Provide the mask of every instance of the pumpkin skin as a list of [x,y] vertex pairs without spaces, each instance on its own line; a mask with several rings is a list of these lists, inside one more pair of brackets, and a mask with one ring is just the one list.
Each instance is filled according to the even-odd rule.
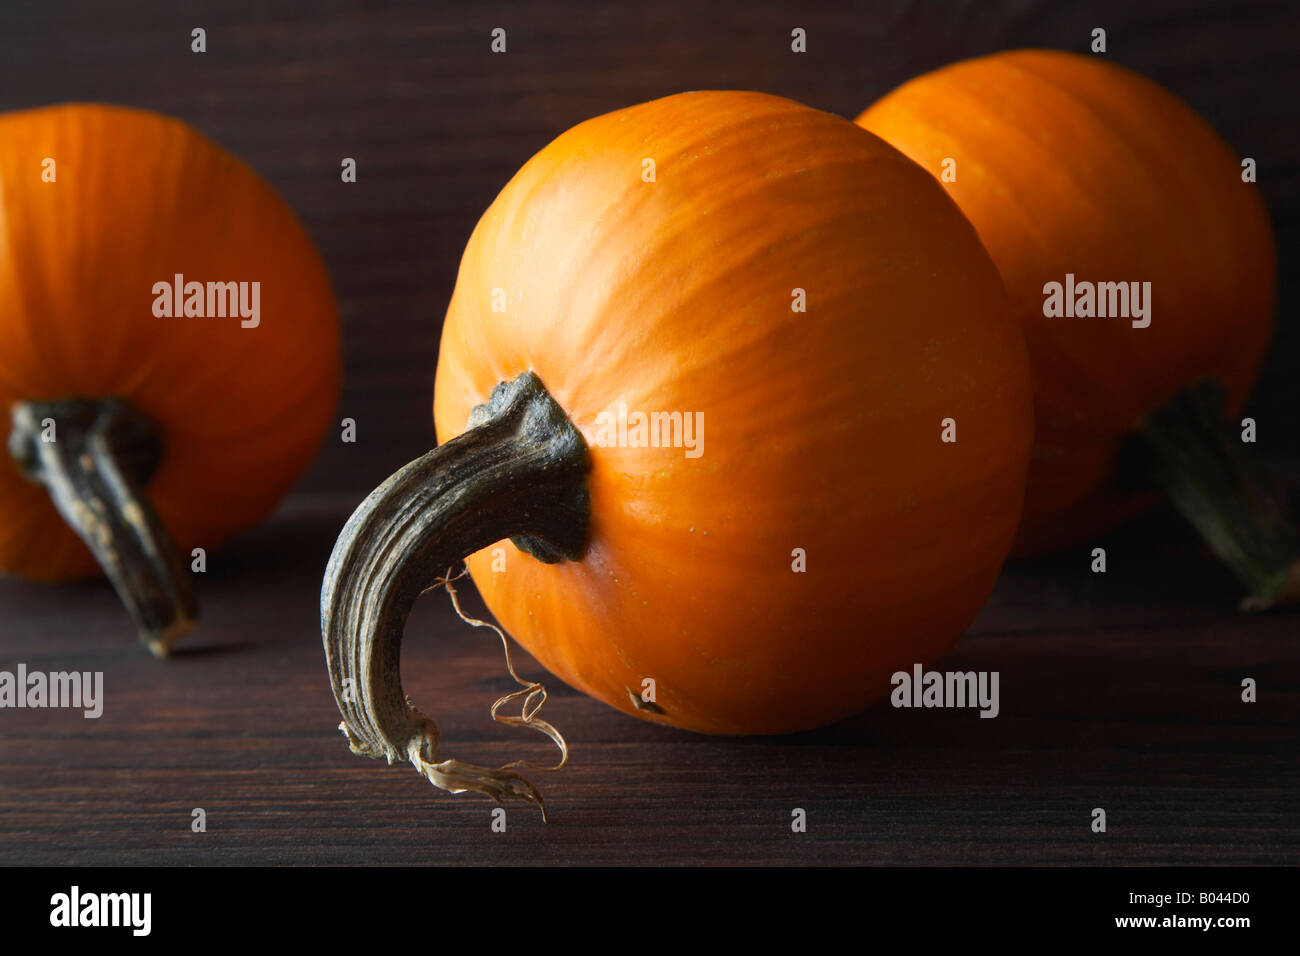
[[[144,111],[110,106],[73,104],[0,115],[0,409],[23,400],[119,396],[160,425],[165,456],[146,489],[156,511],[185,555],[194,547],[212,549],[264,517],[310,461],[334,412],[340,379],[340,334],[336,308],[323,263],[290,209],[250,167],[177,120]],[[56,511],[45,488],[24,479],[12,462],[0,462],[0,571],[37,579],[64,580],[102,573],[87,548]],[[155,317],[153,285],[181,273],[187,281],[260,281],[260,325],[241,329],[240,317]],[[41,181],[45,157],[56,160],[55,183]]]
[[[747,92],[697,92],[669,97],[588,120],[560,136],[520,169],[478,223],[465,251],[441,340],[433,409],[440,443],[455,437],[496,385],[532,369],[588,442],[591,513],[587,553],[581,560],[545,565],[506,541],[468,557],[470,573],[493,614],[542,664],[569,684],[626,713],[696,731],[730,734],[778,733],[814,728],[853,714],[887,694],[893,671],[939,657],[971,622],[993,586],[1018,521],[1032,424],[1026,355],[996,274],[969,224],[927,174],[882,141],[841,119],[781,98]],[[623,402],[629,410],[703,413],[703,454],[688,459],[682,448],[602,447],[597,416]],[[646,677],[654,679],[659,714],[634,705]],[[957,419],[958,442],[940,442],[941,419]],[[791,311],[795,288],[806,290],[807,312]],[[806,550],[807,572],[791,570],[795,548]],[[641,179],[646,157],[656,160],[656,182]],[[495,546],[505,550],[506,571],[493,571]],[[494,289],[504,290],[505,311],[493,311]]]
[[[1229,412],[1236,417],[1255,381],[1269,340],[1275,307],[1276,261],[1268,215],[1254,185],[1241,181],[1241,161],[1211,127],[1174,95],[1138,74],[1096,58],[1057,51],[1021,50],[960,62],[909,81],[865,111],[857,120],[939,177],[945,157],[956,159],[956,181],[942,183],[975,227],[1002,275],[1015,313],[1023,326],[1033,369],[1036,427],[1024,515],[1015,550],[1029,557],[1094,538],[1155,500],[1123,488],[1116,477],[1117,454],[1136,424],[1180,390],[1202,379],[1217,379],[1225,387]],[[1123,319],[1044,317],[1044,283],[1063,282],[1068,272],[1083,281],[1151,281],[1151,325],[1136,329]]]

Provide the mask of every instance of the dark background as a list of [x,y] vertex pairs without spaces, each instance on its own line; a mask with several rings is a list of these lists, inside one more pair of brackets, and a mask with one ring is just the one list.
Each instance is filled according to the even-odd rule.
[[[1257,166],[1280,248],[1280,311],[1274,347],[1252,405],[1264,451],[1294,489],[1300,452],[1300,337],[1293,319],[1300,294],[1300,6],[1294,3],[1057,2],[550,4],[372,2],[69,3],[0,1],[0,111],[78,99],[151,107],[184,119],[251,163],[287,198],[319,245],[335,282],[345,331],[346,378],[340,415],[357,419],[357,444],[328,439],[311,471],[273,520],[212,559],[198,586],[205,622],[167,663],[150,660],[137,647],[106,583],[51,587],[0,580],[0,668],[105,670],[107,710],[99,722],[62,712],[0,711],[0,862],[981,862],[1300,862],[1296,825],[1300,702],[1296,614],[1237,617],[1234,584],[1159,510],[1107,539],[1110,573],[1089,574],[1086,550],[1008,570],[985,611],[944,666],[1002,671],[1003,716],[990,722],[970,713],[878,710],[832,729],[795,738],[717,740],[640,724],[551,681],[548,713],[573,746],[573,767],[537,781],[549,798],[553,823],[543,828],[530,808],[511,808],[507,834],[490,833],[490,802],[436,792],[410,771],[351,757],[340,735],[319,645],[316,593],[334,535],[368,489],[434,443],[430,406],[438,337],[463,247],[478,217],[521,163],[566,128],[593,115],[685,89],[746,88],[778,93],[850,118],[906,78],[958,59],[1024,45],[1087,51],[1091,28],[1107,28],[1109,59],[1139,70],[1182,96]],[[550,757],[540,743],[489,723],[485,710],[505,684],[492,636],[459,625],[440,594],[423,599],[407,630],[407,691],[443,722],[447,754],[478,761]],[[1260,679],[1260,703],[1239,703],[1241,677]],[[808,809],[809,833],[790,833],[790,808]],[[1091,834],[1088,813],[1106,807],[1110,832]],[[190,833],[190,808],[208,810],[208,833]],[[489,53],[489,32],[508,30],[508,54]],[[342,157],[358,159],[358,183],[340,183]],[[208,53],[190,53],[190,29],[207,29]],[[807,29],[808,53],[790,53],[790,30]]]

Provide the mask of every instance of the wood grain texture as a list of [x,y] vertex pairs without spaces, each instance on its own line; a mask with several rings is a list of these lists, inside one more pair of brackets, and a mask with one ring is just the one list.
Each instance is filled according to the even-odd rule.
[[[753,87],[848,116],[911,75],[966,56],[1027,44],[1083,50],[1092,26],[1107,27],[1112,56],[1181,94],[1258,166],[1283,255],[1279,334],[1254,406],[1266,449],[1297,479],[1300,340],[1293,317],[1300,298],[1300,129],[1296,7],[1289,3],[826,3],[588,5],[248,2],[181,5],[154,0],[136,3],[10,2],[0,6],[0,110],[82,98],[129,103],[179,115],[245,158],[282,192],[319,242],[336,284],[345,325],[347,372],[341,411],[358,420],[358,444],[327,443],[306,481],[272,521],[211,560],[198,585],[204,623],[169,662],[141,654],[106,583],[51,587],[0,580],[0,669],[104,670],[106,705],[99,721],[62,711],[0,711],[0,863],[1299,863],[1300,660],[1294,612],[1244,619],[1231,610],[1236,591],[1161,513],[1108,538],[1110,573],[1088,574],[1086,550],[1008,570],[985,611],[943,666],[1001,671],[1002,716],[980,721],[973,712],[876,710],[826,731],[778,739],[714,739],[641,724],[551,681],[547,716],[566,732],[574,753],[570,769],[538,778],[553,818],[545,827],[529,807],[511,807],[507,834],[490,831],[490,802],[438,793],[413,772],[349,755],[325,676],[317,607],[321,575],[336,531],[369,488],[432,445],[431,394],[438,333],[463,246],[478,216],[517,167],[563,129],[591,115],[685,89]],[[544,740],[490,724],[486,708],[507,685],[495,639],[457,622],[440,593],[423,598],[407,630],[407,690],[441,720],[448,754],[481,762],[551,758]],[[510,53],[492,57],[487,32],[507,27]],[[809,54],[789,53],[791,27],[809,30]],[[358,158],[359,183],[339,183],[341,157]],[[208,29],[208,54],[189,53],[191,27]],[[1260,702],[1241,704],[1239,681],[1258,678]],[[1089,832],[1089,811],[1107,808],[1109,833]],[[808,834],[790,833],[791,808],[808,810]],[[208,833],[189,831],[193,807],[208,811]]]
[[[321,570],[350,504],[336,496],[302,497],[214,562],[200,584],[205,620],[167,662],[140,653],[106,583],[59,588],[0,580],[6,623],[0,668],[104,670],[105,713],[97,721],[56,709],[0,711],[0,864],[451,863],[661,864],[678,863],[1132,863],[1299,863],[1300,668],[1295,613],[1243,618],[1232,611],[1233,586],[1158,515],[1107,541],[1112,570],[1092,576],[1086,551],[1008,570],[985,612],[946,660],[945,669],[1000,670],[1002,714],[986,721],[971,711],[878,709],[824,731],[777,738],[714,738],[642,723],[564,687],[519,651],[521,676],[543,679],[552,695],[544,714],[565,732],[573,752],[571,767],[533,778],[548,799],[549,825],[525,804],[508,807],[506,834],[491,832],[491,801],[437,792],[411,769],[350,755],[325,675],[315,607]],[[408,624],[403,671],[408,693],[441,721],[446,754],[482,763],[553,759],[541,735],[495,726],[486,715],[492,700],[511,688],[494,635],[459,622],[442,592],[424,596]],[[1239,682],[1246,675],[1260,680],[1259,703],[1241,704]],[[1107,808],[1109,833],[1090,833],[1090,811]],[[790,832],[794,807],[808,811],[808,833]],[[207,833],[189,830],[194,807],[207,810]],[[468,610],[481,609],[471,588],[464,590]]]

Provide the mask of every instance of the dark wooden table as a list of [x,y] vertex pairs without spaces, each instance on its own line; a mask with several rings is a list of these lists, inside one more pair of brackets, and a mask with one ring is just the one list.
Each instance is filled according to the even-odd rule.
[[[280,189],[317,239],[332,271],[345,324],[347,375],[341,412],[358,420],[358,443],[331,442],[275,518],[214,557],[199,585],[204,625],[165,663],[138,650],[106,583],[52,587],[0,580],[0,669],[103,670],[107,702],[99,721],[65,711],[0,711],[0,864],[22,863],[1295,863],[1299,862],[1300,620],[1294,612],[1244,618],[1232,610],[1236,591],[1162,512],[1109,537],[1110,572],[1091,575],[1085,550],[1007,570],[988,606],[944,666],[1001,671],[1002,716],[987,721],[968,711],[873,711],[831,729],[789,738],[715,739],[666,730],[621,715],[550,680],[547,716],[564,730],[574,753],[568,770],[538,777],[552,816],[547,826],[526,806],[510,807],[505,834],[491,832],[491,802],[437,792],[411,771],[349,755],[325,678],[317,614],[319,580],[334,537],[354,505],[378,480],[431,445],[430,396],[439,327],[463,246],[477,217],[517,167],[558,132],[590,115],[687,88],[761,88],[850,116],[908,76],[966,56],[1027,44],[1084,50],[1091,27],[1106,26],[1113,58],[1174,88],[1258,164],[1282,251],[1281,319],[1272,356],[1251,411],[1271,426],[1268,452],[1293,488],[1300,486],[1300,339],[1293,318],[1300,303],[1300,131],[1295,4],[1094,3],[680,3],[597,7],[280,2],[180,5],[157,0],[132,4],[7,3],[0,7],[0,110],[80,98],[132,103],[180,115],[247,159]],[[424,597],[408,627],[404,672],[409,693],[441,719],[449,754],[482,762],[551,757],[543,739],[490,724],[486,708],[507,686],[494,636],[461,625],[440,593]],[[358,158],[359,182],[343,186],[337,173],[342,156]],[[490,55],[488,32],[508,28],[509,53]],[[208,29],[208,54],[188,52],[192,27]],[[809,53],[788,52],[792,27],[808,30]],[[1259,680],[1258,703],[1239,701],[1243,677]],[[1107,810],[1108,833],[1090,832],[1090,811]],[[794,807],[808,811],[808,833],[790,832]],[[207,832],[191,832],[191,811],[206,810]]]
[[[0,581],[6,623],[0,668],[104,670],[106,707],[99,720],[59,710],[0,712],[0,863],[608,863],[1300,863],[1297,811],[1300,695],[1296,613],[1244,618],[1232,611],[1233,589],[1168,520],[1153,515],[1107,541],[1111,570],[1093,576],[1086,551],[1008,570],[984,613],[947,659],[945,669],[1000,670],[1002,714],[990,721],[970,711],[878,709],[828,730],[784,738],[713,739],[641,723],[550,680],[546,716],[564,730],[573,752],[569,769],[533,777],[548,798],[549,825],[525,804],[508,807],[506,833],[491,832],[491,801],[437,792],[406,766],[393,767],[349,754],[325,677],[315,603],[325,559],[351,504],[334,496],[299,496],[272,521],[231,548],[201,582],[205,622],[167,662],[152,660],[134,645],[107,584],[54,587]],[[486,710],[509,685],[494,634],[462,625],[440,591],[424,596],[407,628],[403,670],[408,693],[441,720],[447,754],[481,762],[553,757],[540,736],[491,724]],[[1239,682],[1249,675],[1259,681],[1259,702],[1241,703]],[[1090,832],[1090,812],[1106,808],[1108,833]],[[807,810],[808,833],[791,833],[791,810]],[[190,832],[195,807],[207,811],[207,833]],[[521,651],[521,674],[547,679]],[[467,608],[480,607],[466,587]]]

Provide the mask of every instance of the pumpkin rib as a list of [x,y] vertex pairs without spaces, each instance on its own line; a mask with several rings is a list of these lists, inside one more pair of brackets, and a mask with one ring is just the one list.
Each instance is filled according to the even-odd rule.
[[[1148,184],[1146,188],[1134,190],[1140,194],[1155,195],[1161,191],[1159,179],[1180,178],[1186,193],[1195,193],[1201,186],[1200,182],[1189,177],[1186,170],[1179,164],[1161,164],[1159,178],[1151,167],[1152,143],[1142,134],[1149,133],[1151,127],[1136,123],[1131,126],[1125,120],[1133,102],[1128,99],[1094,99],[1098,91],[1091,86],[1086,93],[1061,81],[1059,76],[1042,68],[1043,63],[1021,59],[1008,63],[1010,67],[1059,90],[1095,119],[1098,127],[1107,131],[1121,143],[1132,158],[1131,168],[1141,173]],[[1159,99],[1164,108],[1186,111],[1188,119],[1197,119],[1190,109],[1140,74],[1118,65],[1110,64],[1110,69],[1126,73],[1129,86],[1141,91],[1144,100]],[[1087,58],[1079,54],[1073,54],[1086,62]]]

